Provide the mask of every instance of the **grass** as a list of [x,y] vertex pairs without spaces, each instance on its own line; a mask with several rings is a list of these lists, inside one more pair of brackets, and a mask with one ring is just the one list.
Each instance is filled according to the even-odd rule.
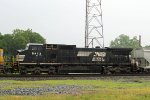
[[7,85],[2,89],[11,89],[17,87],[39,87],[45,85],[49,85],[51,86],[63,84],[64,85],[70,85],[89,86],[93,86],[96,88],[89,90],[91,89],[86,89],[77,94],[48,94],[37,96],[20,96],[12,95],[4,96],[0,96],[0,100],[40,100],[150,100],[150,81],[144,80],[138,79],[140,80],[135,80],[129,81],[122,79],[116,80],[106,79],[104,80],[54,80],[36,81],[24,81],[6,80],[0,80],[0,84],[11,83]]

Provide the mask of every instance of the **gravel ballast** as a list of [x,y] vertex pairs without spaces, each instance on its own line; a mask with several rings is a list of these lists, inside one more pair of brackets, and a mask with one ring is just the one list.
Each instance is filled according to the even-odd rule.
[[59,85],[57,86],[47,86],[43,87],[29,88],[17,88],[6,90],[0,89],[0,95],[30,95],[34,96],[39,95],[43,95],[47,93],[60,94],[76,94],[80,93],[80,91],[87,89],[92,89],[95,87],[89,86],[85,86],[87,87],[83,86],[69,85]]

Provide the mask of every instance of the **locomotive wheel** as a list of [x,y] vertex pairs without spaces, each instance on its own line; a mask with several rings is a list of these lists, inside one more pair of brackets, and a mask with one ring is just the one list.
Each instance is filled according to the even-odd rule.
[[56,74],[56,68],[54,67],[50,67],[48,71],[49,76],[50,75],[52,75]]
[[25,69],[21,69],[20,72],[21,75],[26,75],[27,74],[27,70]]
[[4,69],[3,68],[0,72],[0,74],[6,74]]
[[40,75],[41,73],[40,69],[35,69],[34,71],[34,75]]

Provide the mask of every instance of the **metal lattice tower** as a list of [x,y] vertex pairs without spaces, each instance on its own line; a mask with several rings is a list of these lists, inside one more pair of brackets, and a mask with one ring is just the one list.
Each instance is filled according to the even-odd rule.
[[104,46],[104,41],[103,28],[102,15],[101,0],[86,0],[86,17],[85,32],[85,48],[91,47],[93,48],[95,46],[100,46],[102,49]]

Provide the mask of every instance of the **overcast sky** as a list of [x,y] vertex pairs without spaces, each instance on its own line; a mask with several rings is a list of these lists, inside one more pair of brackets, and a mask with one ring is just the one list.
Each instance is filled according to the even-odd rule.
[[[2,34],[7,33],[12,33],[12,29],[13,30],[17,28],[25,30],[29,28],[36,32],[41,33],[42,36],[46,38],[47,42],[48,43],[71,44],[75,44],[79,47],[83,47],[84,45],[84,39],[85,17],[85,0],[0,0],[0,31]],[[109,46],[110,41],[113,40],[121,34],[125,34],[131,36],[131,37],[141,35],[142,37],[142,45],[150,45],[150,0],[102,0],[103,18],[104,28],[105,46]]]

